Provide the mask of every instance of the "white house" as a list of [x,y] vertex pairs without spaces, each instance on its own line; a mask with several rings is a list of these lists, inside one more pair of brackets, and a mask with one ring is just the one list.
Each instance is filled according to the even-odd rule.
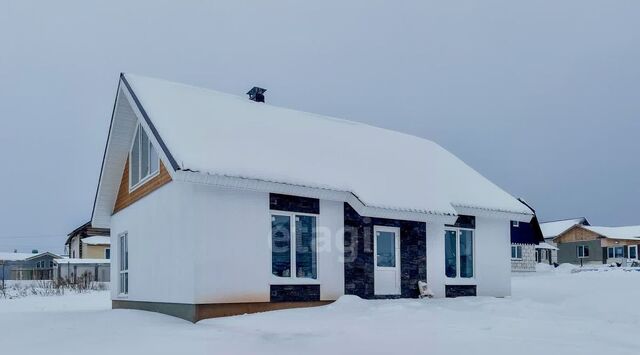
[[126,74],[120,78],[91,221],[95,228],[110,228],[112,241],[112,307],[154,310],[194,321],[204,318],[264,310],[325,304],[347,293],[366,298],[418,297],[417,281],[425,279],[437,297],[468,295],[508,296],[510,292],[510,221],[530,222],[532,211],[441,147],[428,140],[359,123],[262,104],[264,89],[250,92],[253,100],[180,84]]

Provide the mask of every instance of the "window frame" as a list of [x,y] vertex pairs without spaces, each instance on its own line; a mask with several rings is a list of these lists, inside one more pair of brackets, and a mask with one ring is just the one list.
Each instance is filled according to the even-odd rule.
[[[609,246],[611,247],[607,247],[607,257],[611,259],[624,259],[624,246]],[[618,248],[622,250],[622,256],[616,256],[616,249],[618,249]]]
[[[578,245],[577,248],[577,255],[578,259],[583,259],[590,258],[590,253],[589,246],[587,245]],[[585,250],[587,251],[586,256],[585,254]],[[582,250],[582,254],[580,251]]]
[[[638,250],[638,245],[629,245],[627,246],[628,250],[628,258],[626,259],[637,260],[639,259]],[[635,251],[635,257],[632,258],[631,255],[631,251],[632,247]]]
[[[104,258],[108,260],[112,259],[111,258],[111,248],[105,248],[104,251]],[[106,254],[108,253],[109,255]]]
[[[521,245],[511,245],[511,260],[523,260],[522,254],[522,250],[523,250]],[[514,247],[516,251],[515,258],[513,251],[514,251]],[[519,251],[520,256],[518,258],[518,249],[520,252]]]
[[[444,230],[445,232],[443,237],[443,241],[446,237],[447,231],[451,231],[455,232],[456,242],[456,277],[451,277],[446,275],[446,241],[443,249],[444,254],[445,268],[444,273],[446,279],[451,280],[472,280],[476,279],[477,275],[476,260],[476,244],[475,229],[470,228],[452,227],[447,226]],[[469,277],[461,277],[461,258],[462,256],[460,250],[460,239],[461,231],[470,231],[471,233],[472,247],[471,252],[472,260],[472,270],[473,276]]]
[[[155,148],[149,136],[143,128],[141,123],[138,121],[132,141],[129,148],[128,158],[129,170],[128,178],[129,184],[129,192],[132,192],[160,174],[160,154]],[[132,157],[134,144],[136,143],[136,137],[142,132],[147,136],[147,142],[149,146],[148,153],[147,162],[149,166],[149,173],[144,177],[141,176],[142,170],[142,146],[138,150],[139,155],[138,160],[139,166],[137,167],[139,176],[138,183],[132,184],[132,179],[133,161]],[[154,172],[151,171],[152,150],[156,152],[157,162],[157,170]],[[141,145],[142,145],[141,135],[139,141]]]
[[118,293],[119,297],[127,297],[129,293],[129,260],[128,256],[129,252],[128,244],[128,232],[123,232],[118,235],[118,277]]
[[516,228],[519,228],[519,223],[521,222],[517,221],[512,221],[512,226]]
[[[269,218],[270,222],[273,216],[287,216],[290,220],[290,243],[289,247],[290,251],[290,276],[280,276],[273,274],[273,232],[271,223],[269,225],[269,245],[271,252],[270,262],[269,267],[271,276],[279,280],[311,282],[318,283],[320,278],[320,261],[318,256],[319,236],[318,229],[319,214],[274,210],[269,210]],[[314,248],[316,256],[315,255],[316,267],[315,274],[316,278],[302,277],[298,277],[296,266],[297,261],[296,254],[297,243],[296,238],[296,216],[309,216],[315,218],[315,244]]]
[[400,235],[401,231],[400,227],[393,227],[378,225],[374,225],[373,230],[373,238],[376,238],[378,232],[386,232],[394,234],[394,266],[378,266],[378,244],[377,239],[374,240],[374,266],[376,270],[400,270],[401,258],[401,239]]

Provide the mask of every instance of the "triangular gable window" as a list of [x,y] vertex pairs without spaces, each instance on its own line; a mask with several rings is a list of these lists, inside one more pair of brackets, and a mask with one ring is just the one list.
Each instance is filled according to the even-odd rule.
[[153,177],[159,173],[159,156],[151,143],[146,133],[138,123],[133,144],[130,151],[130,165],[129,169],[130,175],[130,190],[134,189]]

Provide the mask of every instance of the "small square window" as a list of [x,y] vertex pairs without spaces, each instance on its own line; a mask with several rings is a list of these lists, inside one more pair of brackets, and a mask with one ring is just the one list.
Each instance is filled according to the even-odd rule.
[[517,228],[518,226],[519,228],[519,221],[512,221],[512,226]]

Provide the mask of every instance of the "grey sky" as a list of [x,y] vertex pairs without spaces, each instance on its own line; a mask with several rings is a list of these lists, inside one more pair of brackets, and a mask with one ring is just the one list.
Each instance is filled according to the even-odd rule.
[[640,138],[640,1],[514,1],[510,0],[460,1],[224,1],[98,1],[0,1],[0,193],[0,251],[42,249],[61,251],[65,233],[89,219],[119,73],[123,71],[183,82],[241,95],[253,85],[266,86],[268,103],[360,121],[435,140],[509,192],[530,201],[543,220],[587,215],[592,223],[605,225],[640,224]]

